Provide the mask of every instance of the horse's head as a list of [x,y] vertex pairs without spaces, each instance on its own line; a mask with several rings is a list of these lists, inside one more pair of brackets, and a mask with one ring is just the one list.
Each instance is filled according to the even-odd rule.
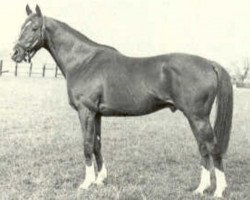
[[36,6],[36,11],[34,14],[32,11],[28,5],[27,4],[26,9],[26,10],[28,17],[25,21],[21,28],[21,31],[17,42],[13,49],[14,51],[12,58],[15,62],[20,62],[25,61],[30,62],[31,59],[39,49],[43,46],[44,42],[44,19],[41,11],[39,7],[40,6]]

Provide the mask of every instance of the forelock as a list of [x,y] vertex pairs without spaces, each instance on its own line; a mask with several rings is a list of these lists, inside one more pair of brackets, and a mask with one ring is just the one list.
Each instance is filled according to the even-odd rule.
[[27,18],[21,28],[22,29],[32,23],[30,16],[29,18]]
[[34,14],[32,14],[29,16],[27,18],[21,28],[22,29],[27,26],[31,24],[33,20],[36,16],[36,14],[32,13]]

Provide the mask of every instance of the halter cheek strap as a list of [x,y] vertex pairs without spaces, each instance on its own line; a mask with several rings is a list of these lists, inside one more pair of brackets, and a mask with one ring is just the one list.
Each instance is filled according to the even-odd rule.
[[[42,17],[42,24],[41,33],[41,37],[42,45],[44,42],[44,36],[45,26],[44,21],[44,17]],[[39,41],[39,39],[36,39],[34,43],[33,43],[29,49],[34,48],[37,44]]]
[[45,28],[44,18],[42,15],[42,23],[41,36],[42,43],[44,43],[44,38],[45,40],[44,36]]

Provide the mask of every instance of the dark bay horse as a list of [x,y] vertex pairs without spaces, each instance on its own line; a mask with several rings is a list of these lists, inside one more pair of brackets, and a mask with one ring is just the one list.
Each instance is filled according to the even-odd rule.
[[[202,168],[200,184],[194,193],[202,195],[204,190],[210,186],[210,171],[214,165],[217,185],[215,192],[215,197],[221,197],[227,185],[223,168],[222,156],[226,152],[228,145],[232,120],[233,102],[233,92],[229,74],[217,63],[198,56],[176,53],[143,58],[133,58],[125,56],[112,47],[101,45],[92,41],[66,24],[51,18],[43,16],[38,5],[34,14],[27,4],[26,9],[28,17],[24,23],[17,43],[14,48],[13,60],[17,62],[29,61],[41,47],[48,50],[63,74],[67,82],[67,88],[70,105],[78,112],[84,139],[84,153],[86,161],[86,170],[85,179],[79,188],[86,189],[93,183],[102,184],[107,175],[101,152],[101,116],[137,116],[151,113],[160,109],[169,108],[173,111],[180,110],[188,120],[197,142],[201,157],[201,164]],[[209,118],[212,106],[217,96],[217,115],[214,127],[212,127]],[[93,163],[93,156],[95,156],[98,173],[96,178]]]

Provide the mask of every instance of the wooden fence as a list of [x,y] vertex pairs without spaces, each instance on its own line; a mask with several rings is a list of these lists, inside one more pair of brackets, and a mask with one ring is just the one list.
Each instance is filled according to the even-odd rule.
[[3,70],[3,60],[0,60],[0,75],[1,77],[3,73],[8,73],[10,71],[8,70]]
[[[56,78],[62,75],[60,71],[59,69],[58,71],[58,66],[56,65],[53,67],[46,65],[48,64],[43,64],[42,68],[39,69],[40,72],[38,72],[38,68],[34,68],[36,69],[34,71],[33,64],[31,61],[27,70],[27,75],[30,77],[35,74],[40,75],[44,78],[45,76],[46,78],[46,72],[50,71],[54,71],[53,76]],[[0,76],[1,76],[5,73],[12,73],[8,70],[3,70],[3,60],[0,60]],[[19,69],[19,65],[20,64],[16,63],[14,69],[14,76],[16,76],[16,77],[20,74]]]

